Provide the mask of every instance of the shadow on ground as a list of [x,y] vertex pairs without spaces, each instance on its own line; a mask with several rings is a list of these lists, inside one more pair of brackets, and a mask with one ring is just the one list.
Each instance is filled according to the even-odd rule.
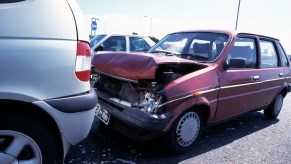
[[65,164],[95,163],[101,164],[110,163],[176,163],[199,155],[228,144],[238,139],[261,130],[269,126],[278,122],[278,120],[265,120],[262,112],[254,112],[217,126],[205,129],[200,140],[192,151],[182,155],[174,155],[167,152],[162,148],[161,139],[143,142],[135,142],[125,137],[118,133],[104,127],[97,119],[95,120],[91,131],[88,137],[84,141],[77,145],[72,147],[71,148],[65,160]]

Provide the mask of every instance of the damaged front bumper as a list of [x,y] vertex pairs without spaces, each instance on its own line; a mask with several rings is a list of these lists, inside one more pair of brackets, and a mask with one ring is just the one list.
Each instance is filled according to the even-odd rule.
[[130,107],[118,102],[111,100],[109,96],[101,92],[98,92],[98,97],[100,106],[109,112],[112,116],[108,126],[112,126],[116,130],[122,133],[132,139],[137,140],[145,140],[149,139],[154,138],[163,134],[164,134],[163,130],[169,121],[172,115],[171,111],[160,115],[146,113],[135,108]]

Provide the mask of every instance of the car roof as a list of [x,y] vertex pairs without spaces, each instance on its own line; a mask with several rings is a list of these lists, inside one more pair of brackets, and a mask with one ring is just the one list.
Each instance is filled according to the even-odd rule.
[[257,34],[246,32],[231,30],[224,30],[208,29],[204,29],[200,30],[189,30],[181,31],[170,33],[171,34],[179,33],[188,32],[204,32],[219,33],[227,34],[231,36],[236,36],[240,34],[247,35],[252,35],[257,36],[261,38],[263,38],[275,40],[279,41],[280,40],[276,38],[263,35]]
[[275,40],[279,41],[280,40],[276,38],[263,35],[250,33],[240,32],[241,33],[237,33],[237,35],[241,34],[246,35],[253,35],[257,36],[261,38],[272,39],[270,40]]

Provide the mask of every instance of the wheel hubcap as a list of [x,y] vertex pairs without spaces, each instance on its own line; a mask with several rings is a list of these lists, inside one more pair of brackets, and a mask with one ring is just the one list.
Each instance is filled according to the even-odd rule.
[[25,134],[14,131],[6,130],[0,130],[0,161],[6,163],[19,163],[24,162],[28,164],[41,163],[42,161],[42,155],[39,147],[35,141],[31,138]]
[[197,137],[199,133],[200,127],[200,120],[198,115],[194,112],[190,112],[186,114],[180,119],[176,131],[177,138],[177,142],[180,146],[185,147],[189,146],[190,145],[194,142]]

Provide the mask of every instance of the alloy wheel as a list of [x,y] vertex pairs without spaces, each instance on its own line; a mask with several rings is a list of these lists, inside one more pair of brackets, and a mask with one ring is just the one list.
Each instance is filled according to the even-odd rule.
[[25,162],[26,164],[30,164],[41,163],[42,161],[42,154],[40,149],[36,142],[33,139],[26,135],[22,133],[16,132],[18,131],[4,130],[0,130],[0,161],[4,163],[18,163]]

